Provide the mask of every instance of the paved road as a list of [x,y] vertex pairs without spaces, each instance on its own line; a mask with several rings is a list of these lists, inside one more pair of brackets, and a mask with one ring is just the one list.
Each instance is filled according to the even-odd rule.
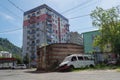
[[32,73],[28,72],[32,70],[30,70],[26,69],[28,70],[0,70],[0,80],[120,80],[120,72],[117,72],[113,70],[107,70],[91,71],[87,71],[73,72],[59,73],[60,72],[45,73]]

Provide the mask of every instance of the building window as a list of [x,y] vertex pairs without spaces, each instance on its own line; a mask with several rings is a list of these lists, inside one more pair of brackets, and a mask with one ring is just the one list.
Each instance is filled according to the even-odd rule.
[[54,39],[53,42],[54,43],[55,43]]
[[55,32],[54,28],[53,31],[54,32]]
[[36,24],[39,25],[39,22]]
[[32,16],[35,16],[35,13],[33,13]]
[[55,17],[56,18],[57,18],[56,14]]
[[54,19],[51,20],[54,22]]
[[56,29],[56,33],[57,35],[57,31]]
[[35,43],[35,41],[32,41],[32,43]]
[[30,39],[30,36],[27,36],[27,39]]
[[29,43],[31,42],[27,42],[27,45],[31,44]]
[[37,11],[37,14],[40,14],[40,11]]
[[57,23],[57,20],[55,20],[55,23]]
[[26,16],[29,18],[30,18],[30,15]]
[[41,29],[37,28],[36,27],[36,31],[39,31]]
[[28,29],[27,34],[30,34],[30,30],[29,31]]
[[41,34],[37,34],[37,37],[41,36],[39,35]]
[[28,46],[26,50],[29,50],[29,48]]
[[37,38],[36,43],[39,43],[41,41],[38,39]]

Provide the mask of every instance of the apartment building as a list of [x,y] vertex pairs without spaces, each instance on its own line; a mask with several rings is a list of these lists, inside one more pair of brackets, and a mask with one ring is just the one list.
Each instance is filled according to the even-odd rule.
[[83,45],[83,40],[82,35],[77,32],[70,32],[70,38],[69,42],[72,43],[74,43],[79,45]]
[[69,41],[69,24],[68,19],[63,16],[45,4],[42,5],[35,8],[25,12],[24,14],[23,29],[23,55],[28,54],[29,54],[29,55],[31,59],[31,60],[35,60],[36,58],[36,50],[38,46],[40,47],[41,45],[41,47],[49,44],[58,43],[68,43]]

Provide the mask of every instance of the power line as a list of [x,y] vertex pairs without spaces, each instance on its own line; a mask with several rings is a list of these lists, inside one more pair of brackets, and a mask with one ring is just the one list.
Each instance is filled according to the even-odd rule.
[[84,15],[73,17],[67,19],[74,19],[84,17],[91,15],[89,14],[85,14],[87,15]]
[[88,1],[86,1],[74,7],[62,12],[62,14],[66,13],[72,10],[82,6],[92,1],[90,0]]
[[[74,19],[84,17],[91,15],[89,14],[85,14],[87,15],[84,15],[73,17],[67,19]],[[9,30],[1,32],[0,33],[13,32],[18,30],[22,30],[22,28],[17,28],[19,29]],[[39,30],[43,32],[45,31],[41,30]]]
[[16,28],[18,29],[8,30],[0,32],[0,34],[3,33],[7,33],[16,31],[21,30],[23,29],[21,28]]
[[17,17],[21,18],[20,17],[20,16],[17,15],[13,12],[4,6],[2,4],[2,7],[0,3],[0,7],[5,9]]
[[[25,30],[22,28],[16,28],[18,29],[8,30],[0,32],[0,34],[9,33],[10,32],[14,32],[20,30]],[[86,27],[88,28],[76,29],[78,30],[82,30],[92,28],[94,27]],[[45,32],[43,30],[39,29],[40,31]]]
[[[0,32],[0,34],[8,33],[17,31],[22,30],[22,28],[18,28],[18,29],[9,30]],[[89,28],[77,29],[78,30],[83,30],[92,28],[94,27],[87,27]],[[41,30],[39,30],[43,32],[45,31]]]
[[[96,2],[92,2],[92,3],[80,8],[80,9],[87,8],[92,5],[96,4],[98,1],[94,1]],[[77,12],[75,11],[76,12],[71,12],[70,14]]]
[[[21,30],[25,30],[22,28],[16,28],[18,29],[8,30],[0,32],[0,34],[5,33],[13,32],[16,31]],[[40,31],[45,32],[43,30],[39,29]]]
[[10,2],[11,4],[22,12],[24,12],[24,10],[19,7],[14,3],[12,1],[8,0],[9,4]]

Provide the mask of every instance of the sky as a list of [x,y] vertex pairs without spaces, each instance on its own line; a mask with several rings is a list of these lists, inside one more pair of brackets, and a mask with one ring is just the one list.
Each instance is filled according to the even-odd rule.
[[[120,5],[120,0],[0,0],[0,37],[5,38],[6,38],[15,45],[19,47],[22,47],[23,34],[22,30],[23,24],[23,14],[24,12],[34,8],[43,4],[47,4],[47,5],[55,10],[59,13],[68,18],[70,26],[69,27],[70,31],[75,32],[82,33],[90,31],[97,30],[97,28],[93,26],[92,25],[92,20],[88,14],[90,14],[97,6],[106,9]],[[8,1],[12,1],[16,6],[20,8],[20,9],[17,8]],[[75,18],[73,17],[78,17],[76,16],[80,16],[79,18]],[[89,16],[84,16],[84,15],[88,15]],[[23,11],[19,10],[22,9]]]

